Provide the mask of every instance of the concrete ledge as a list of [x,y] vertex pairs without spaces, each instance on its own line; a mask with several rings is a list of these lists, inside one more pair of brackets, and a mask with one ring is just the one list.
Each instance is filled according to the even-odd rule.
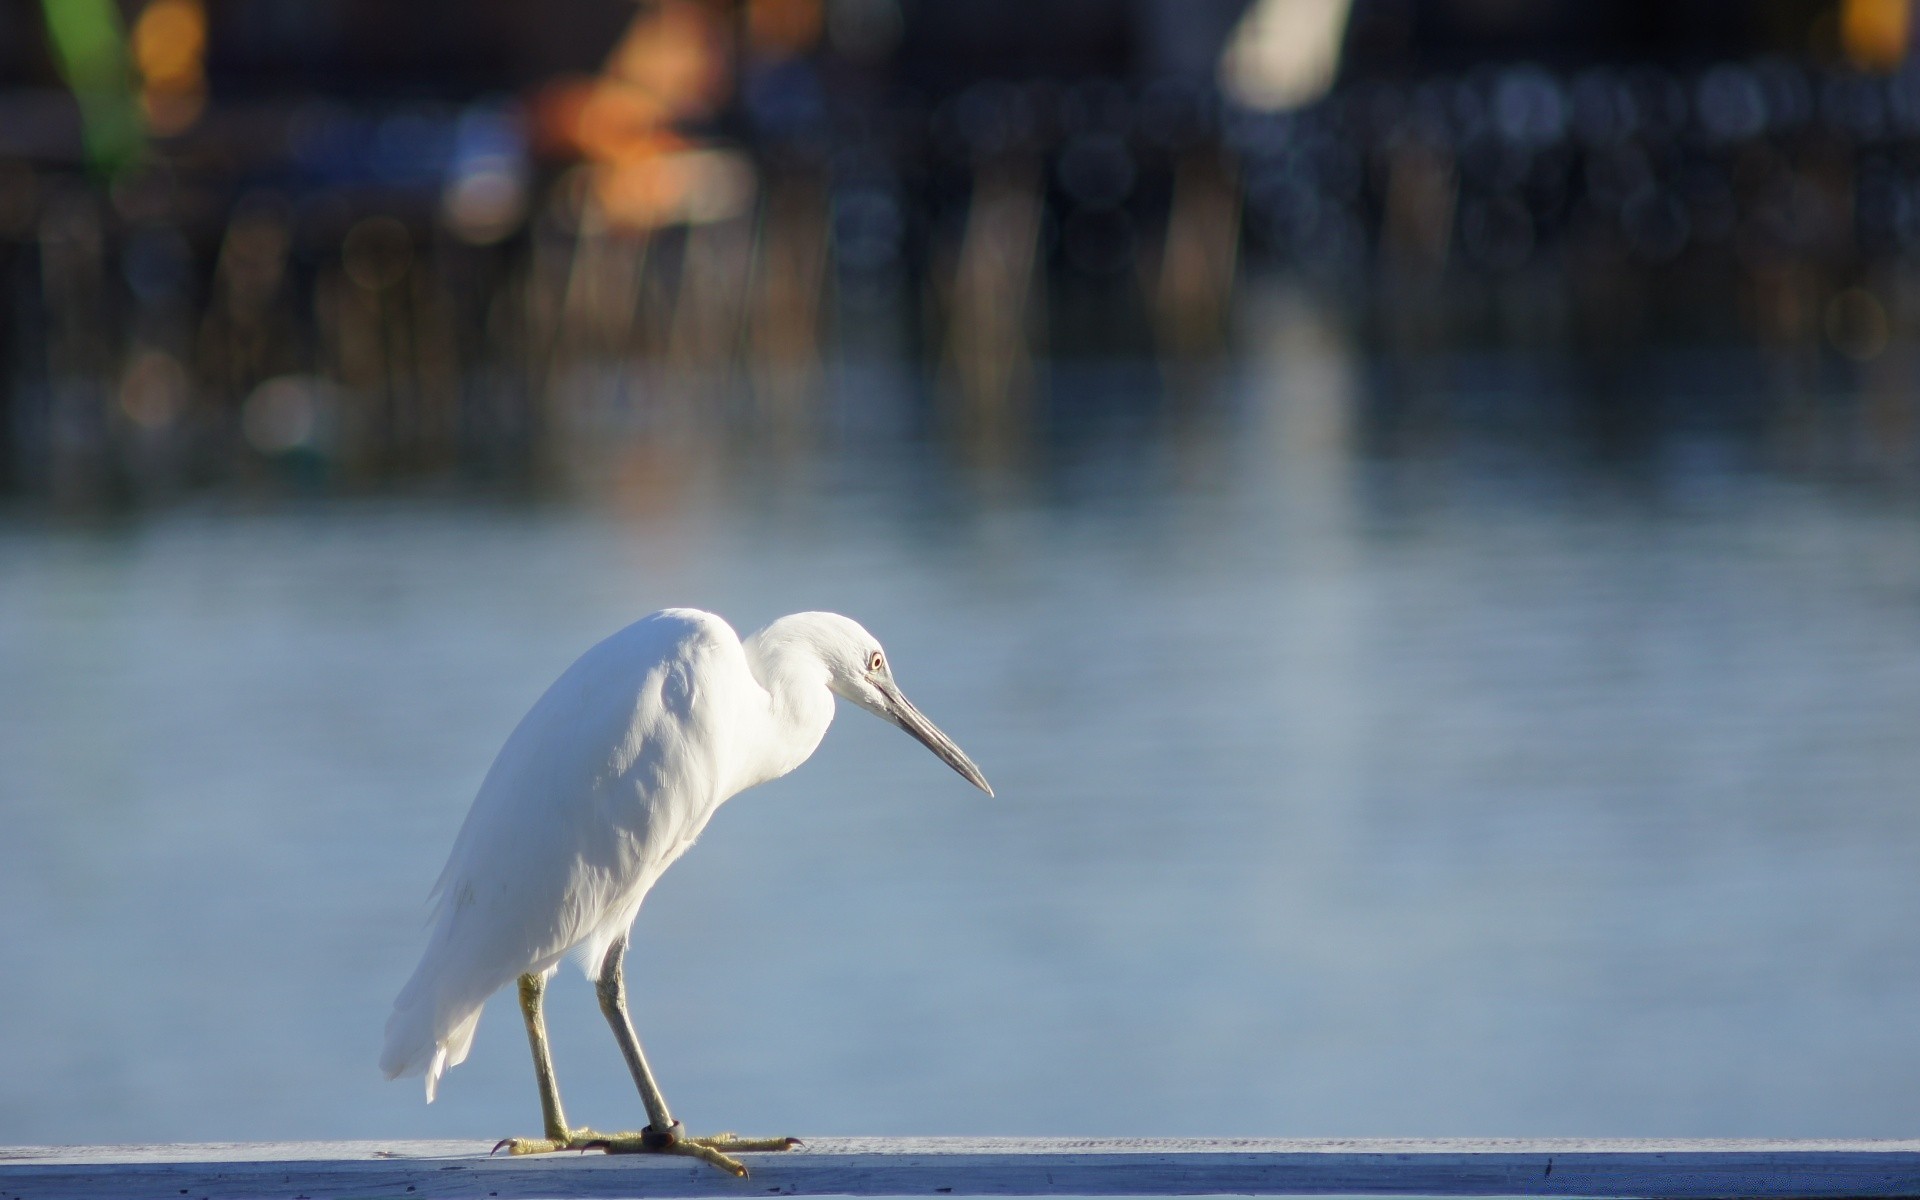
[[1727,1198],[1738,1197],[1920,1197],[1920,1141],[1608,1140],[1560,1139],[1460,1140],[1059,1139],[1021,1138],[820,1138],[793,1152],[749,1156],[752,1178],[738,1181],[689,1158],[587,1154],[489,1158],[489,1144],[477,1142],[344,1142],[0,1148],[0,1200],[131,1197],[202,1200],[393,1196],[411,1200],[804,1195],[817,1196],[1389,1195]]

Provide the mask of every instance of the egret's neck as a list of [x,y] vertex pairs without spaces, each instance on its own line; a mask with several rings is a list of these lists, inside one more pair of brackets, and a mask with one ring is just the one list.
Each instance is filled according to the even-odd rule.
[[750,669],[769,697],[767,721],[751,782],[745,786],[779,777],[795,769],[815,751],[828,729],[835,711],[834,695],[828,686],[829,673],[817,650],[805,640],[782,635],[780,621],[749,637],[743,645]]

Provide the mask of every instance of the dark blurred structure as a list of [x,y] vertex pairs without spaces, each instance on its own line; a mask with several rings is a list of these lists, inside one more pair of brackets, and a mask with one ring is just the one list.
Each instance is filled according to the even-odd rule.
[[1797,0],[1734,6],[1697,0],[1590,5],[1561,0],[1029,0],[941,6],[893,0],[585,0],[558,10],[506,0],[45,0],[0,11],[0,488],[91,504],[246,478],[346,483],[452,471],[513,480],[558,470],[584,445],[804,434],[832,363],[881,355],[922,365],[915,418],[968,446],[1006,443],[1046,400],[1046,363],[1091,356],[1205,364],[1230,351],[1236,291],[1247,271],[1290,281],[1351,316],[1389,361],[1461,344],[1552,347],[1601,381],[1645,344],[1748,344],[1774,348],[1816,373],[1885,359],[1920,328],[1920,85],[1906,0]]

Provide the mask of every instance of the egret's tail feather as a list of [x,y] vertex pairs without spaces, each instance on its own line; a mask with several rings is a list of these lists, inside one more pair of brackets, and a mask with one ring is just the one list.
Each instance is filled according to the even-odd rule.
[[430,1103],[436,1098],[439,1081],[447,1068],[460,1064],[468,1055],[481,1012],[479,1004],[457,1014],[436,1014],[430,1004],[407,1004],[408,997],[403,995],[387,1025],[386,1042],[380,1061],[381,1070],[390,1079],[424,1072],[426,1099]]

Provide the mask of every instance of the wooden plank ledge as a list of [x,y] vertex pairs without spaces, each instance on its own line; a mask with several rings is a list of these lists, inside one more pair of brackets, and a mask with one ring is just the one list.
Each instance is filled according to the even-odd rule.
[[561,1154],[525,1157],[489,1156],[488,1142],[340,1142],[0,1148],[0,1200],[145,1197],[233,1200],[391,1196],[412,1200],[529,1200],[536,1198],[823,1196],[1391,1195],[1706,1198],[1756,1197],[1920,1197],[1920,1140],[1856,1141],[1503,1139],[1379,1140],[928,1138],[819,1138],[792,1152],[748,1156],[752,1178],[738,1181],[690,1158]]

